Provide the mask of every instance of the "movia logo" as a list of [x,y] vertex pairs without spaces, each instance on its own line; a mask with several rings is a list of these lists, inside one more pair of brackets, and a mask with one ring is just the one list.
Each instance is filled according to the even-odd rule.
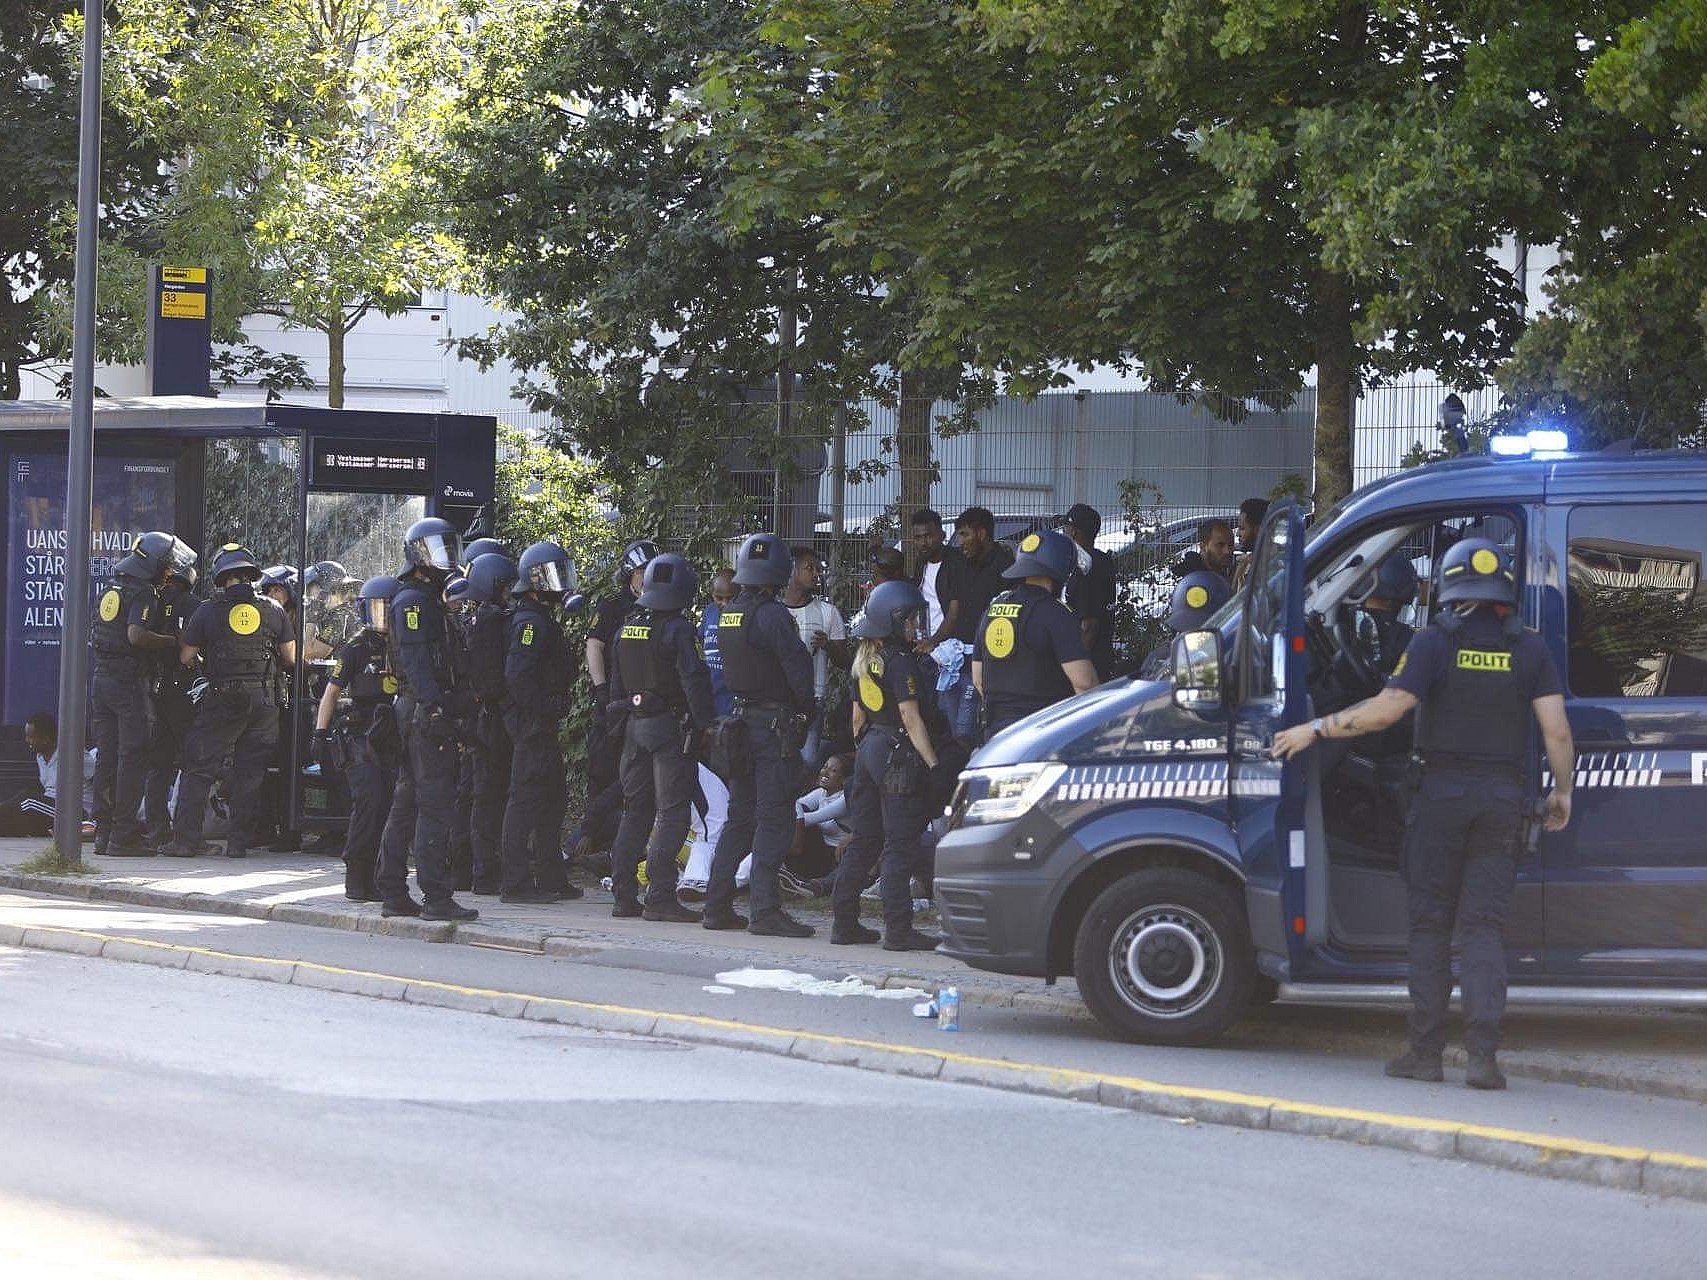
[[442,491],[442,496],[446,498],[458,498],[472,500],[475,496],[472,490],[459,489],[452,485],[446,484]]

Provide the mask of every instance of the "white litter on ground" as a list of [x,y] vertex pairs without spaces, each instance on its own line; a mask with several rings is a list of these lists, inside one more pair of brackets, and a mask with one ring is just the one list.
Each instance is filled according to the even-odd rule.
[[720,994],[735,994],[734,988],[721,985],[705,985],[701,989],[707,993]]
[[853,975],[837,980],[820,979],[809,974],[781,969],[745,968],[716,974],[718,984],[755,989],[793,992],[805,995],[840,997],[855,996],[895,1000],[915,1000],[930,993],[914,988],[878,988]]

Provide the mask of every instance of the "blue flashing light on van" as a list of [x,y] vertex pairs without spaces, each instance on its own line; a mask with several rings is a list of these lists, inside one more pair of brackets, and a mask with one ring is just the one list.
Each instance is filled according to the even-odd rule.
[[[1418,628],[1431,616],[1432,574],[1446,548],[1461,536],[1487,536],[1509,549],[1521,573],[1523,621],[1543,636],[1566,678],[1578,776],[1572,824],[1522,848],[1507,933],[1513,1001],[1707,1007],[1707,454],[1682,451],[1549,458],[1559,438],[1525,439],[1523,454],[1459,459],[1400,473],[1356,492],[1305,530],[1304,512],[1290,503],[1270,511],[1239,592],[1203,629],[1178,637],[1166,680],[1118,680],[1033,716],[994,738],[964,771],[936,857],[936,890],[946,932],[942,950],[979,969],[1047,978],[1074,975],[1087,1006],[1113,1034],[1166,1044],[1209,1042],[1255,1001],[1282,995],[1319,1001],[1402,997],[1408,917],[1399,856],[1410,797],[1408,725],[1369,739],[1335,740],[1283,765],[1268,756],[1275,731],[1373,694],[1392,665],[1365,617],[1382,562],[1395,555],[1410,561],[1418,585],[1404,622]],[[1528,782],[1538,797],[1549,783],[1535,740]]]

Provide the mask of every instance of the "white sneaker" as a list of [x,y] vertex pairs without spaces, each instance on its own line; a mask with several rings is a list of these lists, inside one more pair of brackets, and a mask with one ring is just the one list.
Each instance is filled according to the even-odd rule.
[[786,868],[781,868],[778,873],[778,884],[782,893],[795,898],[808,899],[814,896],[812,890],[802,879]]
[[680,880],[678,884],[677,893],[678,898],[684,901],[698,902],[704,900],[708,887],[708,882],[697,880]]
[[861,899],[872,901],[881,901],[880,884],[874,884],[864,890],[860,895]]

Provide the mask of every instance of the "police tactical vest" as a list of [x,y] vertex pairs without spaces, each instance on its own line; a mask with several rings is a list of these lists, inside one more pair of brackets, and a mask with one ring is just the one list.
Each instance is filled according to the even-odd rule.
[[1421,711],[1417,745],[1425,761],[1438,766],[1456,761],[1496,763],[1521,769],[1527,759],[1530,715],[1529,701],[1513,668],[1515,637],[1473,638],[1462,627],[1448,633],[1451,644],[1445,677]]
[[760,643],[753,626],[763,609],[775,609],[783,612],[790,630],[796,634],[794,621],[786,608],[774,599],[744,594],[724,610],[718,624],[718,642],[723,661],[725,684],[735,696],[749,702],[791,705],[794,697],[780,663],[781,655]]
[[899,704],[893,696],[887,678],[894,669],[894,664],[907,662],[907,653],[902,647],[892,642],[886,642],[878,653],[873,656],[865,674],[857,681],[857,696],[869,722],[874,726],[891,729],[900,727],[902,723]]
[[[378,633],[365,630],[344,647],[334,667],[334,676],[345,681],[345,686],[352,701],[361,704],[370,704],[391,699],[398,690],[398,682],[388,669],[386,661],[387,649]],[[345,666],[360,661],[360,669],[350,670]]]
[[[179,641],[198,603],[197,599],[189,589],[175,582],[161,590],[157,607],[156,630]],[[157,672],[167,684],[187,686],[192,680],[191,672],[181,664],[177,648],[156,655]]]
[[562,629],[552,611],[543,603],[523,598],[516,603],[511,613],[509,643],[527,650],[538,659],[534,669],[539,683],[533,692],[543,697],[564,694],[569,691],[572,675],[567,644]]
[[121,670],[145,655],[129,643],[127,618],[138,595],[154,596],[154,588],[141,580],[118,574],[102,591],[97,601],[91,633],[91,639],[97,665]]
[[429,591],[409,584],[393,599],[387,636],[386,655],[389,668],[397,677],[399,692],[409,692],[399,652],[400,635],[407,630],[412,636],[423,632],[428,640],[429,661],[435,678],[446,695],[450,694],[458,686],[457,669],[447,617],[439,603]]
[[275,639],[265,623],[266,611],[279,608],[274,602],[256,596],[250,584],[238,583],[214,596],[205,607],[213,610],[209,640],[203,652],[208,679],[212,682],[263,680],[272,675],[275,665]]
[[663,709],[679,714],[686,710],[686,699],[677,670],[664,645],[665,631],[674,614],[658,614],[646,609],[637,608],[629,613],[619,631],[616,649],[616,658],[622,678],[624,691],[629,695],[650,694],[663,704]]
[[1026,626],[1036,609],[1054,604],[1053,599],[1035,588],[1027,591],[1013,590],[995,597],[986,613],[983,628],[983,683],[985,700],[1010,708],[1040,709],[1072,695],[1072,687],[1054,654],[1040,653],[1025,643]]
[[508,610],[496,605],[481,604],[469,632],[468,650],[470,682],[474,692],[488,708],[499,709],[508,701],[504,673],[506,640],[509,617]]

